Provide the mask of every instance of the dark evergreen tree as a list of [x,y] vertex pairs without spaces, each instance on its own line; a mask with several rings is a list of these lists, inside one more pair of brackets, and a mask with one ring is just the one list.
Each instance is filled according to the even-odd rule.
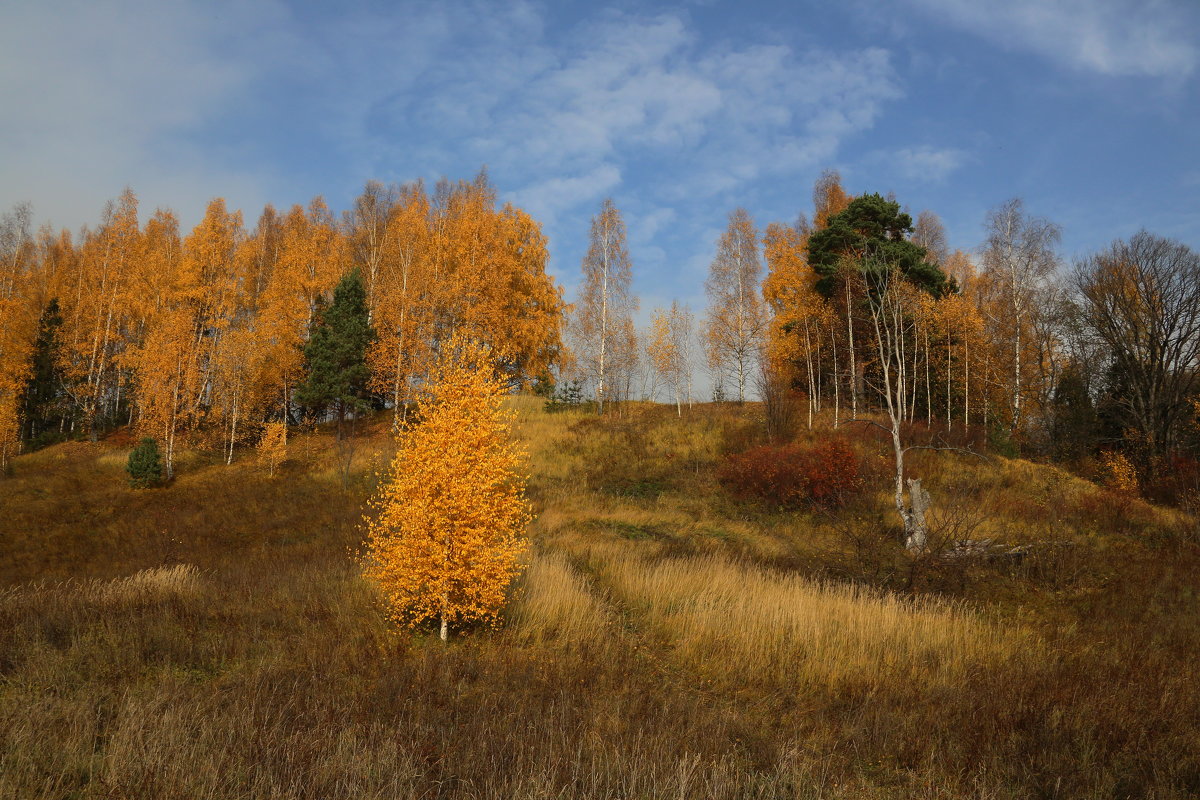
[[1055,458],[1060,461],[1072,462],[1093,454],[1096,448],[1099,434],[1099,420],[1082,373],[1072,364],[1065,368],[1056,387],[1052,400],[1050,424],[1051,448]]
[[898,203],[884,198],[876,193],[854,199],[846,209],[830,218],[828,225],[812,234],[808,244],[808,262],[819,277],[816,289],[828,298],[836,289],[838,272],[844,260],[848,260],[865,272],[898,270],[908,280],[936,297],[947,291],[947,277],[937,265],[928,261],[925,249],[906,238],[914,231],[911,217],[901,211]]
[[305,382],[298,387],[294,397],[298,402],[311,408],[326,409],[333,406],[338,420],[338,440],[342,438],[346,413],[363,409],[366,404],[369,369],[366,363],[366,352],[375,335],[369,322],[365,288],[359,271],[356,267],[344,276],[335,289],[332,304],[318,312],[313,331],[304,349],[307,371]]
[[162,482],[163,472],[161,454],[156,440],[150,437],[145,437],[131,452],[127,461],[126,470],[130,477],[129,481],[131,486],[135,488],[149,488],[157,485]]
[[36,447],[51,443],[56,435],[60,433],[66,416],[66,406],[60,362],[60,345],[58,337],[63,321],[57,298],[50,300],[40,317],[38,333],[32,364],[32,373],[26,385],[22,413],[22,438]]

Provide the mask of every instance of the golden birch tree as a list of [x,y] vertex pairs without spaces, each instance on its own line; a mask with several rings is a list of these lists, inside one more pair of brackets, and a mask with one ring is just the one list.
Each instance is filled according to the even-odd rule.
[[488,347],[455,335],[446,347],[421,396],[421,424],[400,435],[399,448],[388,479],[373,503],[376,512],[367,519],[367,542],[363,561],[364,575],[378,587],[388,605],[388,615],[401,625],[414,626],[436,619],[444,641],[451,625],[479,620],[490,621],[497,617],[528,545],[523,531],[532,517],[524,494],[523,455],[511,439],[512,416],[501,410],[505,387],[492,365],[494,355]]
[[31,210],[28,205],[21,205],[0,217],[0,475],[6,471],[10,460],[20,449],[20,407],[26,381],[31,373],[31,359],[36,331],[36,313],[26,299],[27,280],[33,248],[30,226]]
[[145,318],[142,336],[130,346],[125,360],[133,372],[138,408],[136,426],[141,434],[154,437],[162,443],[167,478],[172,477],[177,434],[191,427],[199,410],[192,401],[200,392],[197,357],[201,341],[191,300],[199,293],[194,274],[185,273],[182,264],[182,247],[176,218],[168,212],[159,212],[146,225],[144,259],[144,281],[154,276],[154,300],[147,299],[140,312]]
[[261,465],[266,468],[270,477],[274,476],[276,472],[286,459],[287,453],[287,426],[285,422],[274,421],[265,423],[262,427],[262,432],[258,442],[258,454]]
[[371,373],[370,390],[390,398],[393,404],[394,424],[398,426],[408,399],[409,384],[412,377],[425,371],[431,356],[432,318],[430,312],[432,266],[431,261],[430,203],[422,185],[418,183],[403,188],[390,209],[386,234],[380,239],[387,247],[380,259],[378,280],[370,298],[372,323],[378,334],[366,354]]
[[68,365],[74,396],[86,427],[93,439],[97,436],[98,428],[110,422],[119,402],[121,385],[118,361],[125,344],[122,334],[131,308],[130,288],[142,250],[137,197],[127,188],[116,201],[107,205],[100,229],[84,234],[74,291],[64,297],[64,337],[68,352]]
[[[763,284],[763,294],[770,317],[766,329],[766,357],[787,385],[806,388],[808,425],[811,430],[814,411],[819,410],[822,380],[822,344],[826,331],[833,331],[834,318],[826,300],[815,291],[816,276],[808,265],[805,256],[807,237],[801,225],[790,226],[773,223],[767,226],[763,241],[768,272]],[[835,346],[828,351],[836,353]]]
[[670,390],[677,408],[677,416],[681,416],[684,399],[690,399],[691,377],[691,341],[693,325],[693,317],[687,306],[682,306],[674,300],[669,310],[655,309],[651,322],[647,345],[647,354],[650,367]]

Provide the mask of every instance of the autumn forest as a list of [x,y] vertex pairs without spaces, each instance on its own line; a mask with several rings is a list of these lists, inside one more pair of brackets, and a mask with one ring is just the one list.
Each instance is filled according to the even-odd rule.
[[1061,227],[1018,199],[998,202],[980,222],[978,247],[953,251],[939,215],[825,172],[796,198],[798,217],[781,223],[730,209],[704,281],[656,309],[642,308],[624,212],[608,199],[594,210],[587,244],[573,298],[554,279],[540,222],[500,197],[488,177],[390,186],[374,181],[340,214],[319,198],[283,211],[267,206],[254,222],[216,198],[190,232],[168,208],[148,213],[128,188],[80,232],[36,227],[28,204],[0,216],[0,797],[211,797],[1184,798],[1200,793],[1200,692],[1193,673],[1200,613],[1200,252],[1145,230],[1069,261],[1060,254]]
[[[352,398],[303,400],[305,349],[340,278],[355,269],[363,285],[372,337],[364,356],[369,373],[353,400],[401,416],[443,345],[455,331],[487,343],[511,386],[549,393],[574,382],[578,400],[664,399],[670,402],[759,399],[799,408],[808,428],[823,410],[832,414],[832,427],[889,404],[898,422],[976,430],[1004,452],[1062,461],[1089,470],[1115,468],[1171,499],[1182,499],[1181,487],[1161,485],[1163,477],[1196,479],[1196,370],[1200,346],[1200,264],[1187,246],[1145,233],[1103,248],[1078,265],[1063,264],[1056,251],[1059,229],[1012,199],[991,211],[978,253],[948,252],[942,222],[929,210],[912,219],[893,199],[848,194],[836,172],[826,171],[813,188],[811,216],[759,230],[744,210],[734,211],[716,249],[700,321],[686,305],[654,310],[647,331],[635,330],[632,264],[620,211],[609,202],[596,215],[579,298],[572,307],[546,271],[547,247],[538,223],[517,207],[500,206],[484,172],[472,182],[386,187],[373,181],[339,219],[320,198],[282,213],[268,205],[250,230],[241,215],[216,198],[195,230],[183,233],[173,212],[160,209],[142,223],[135,194],[128,190],[108,206],[95,229],[32,232],[29,207],[16,207],[3,219],[3,338],[0,353],[0,466],[23,450],[66,438],[93,438],[124,424],[162,443],[169,475],[177,440],[220,449],[231,462],[238,447],[258,441],[265,423],[325,418]],[[876,338],[877,311],[891,303],[894,326]],[[700,372],[708,375],[712,396],[698,397],[693,387]]]

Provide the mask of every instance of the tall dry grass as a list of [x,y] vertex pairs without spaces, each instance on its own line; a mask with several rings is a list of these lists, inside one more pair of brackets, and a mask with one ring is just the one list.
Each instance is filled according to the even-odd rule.
[[1022,629],[1002,626],[956,604],[932,598],[906,598],[856,585],[823,583],[792,574],[780,574],[718,556],[651,561],[626,556],[593,565],[623,603],[637,610],[691,668],[730,685],[746,681],[748,675],[778,675],[777,684],[799,688],[818,686],[853,687],[877,691],[895,683],[937,688],[968,685],[971,678],[1021,657],[1037,658],[1038,639]]
[[585,578],[571,566],[566,557],[560,553],[538,554],[532,559],[517,589],[518,594],[512,613],[511,635],[519,641],[527,643],[555,643],[565,647],[594,646],[615,635],[614,617],[603,601],[594,594]]
[[1200,795],[1200,694],[1190,666],[1200,645],[1199,553],[1169,532],[1172,521],[1136,505],[1113,524],[1102,493],[1036,466],[917,458],[936,496],[986,508],[990,535],[1062,540],[1056,556],[1034,555],[1018,566],[977,563],[962,567],[953,600],[931,593],[928,581],[901,595],[887,572],[853,571],[839,525],[874,539],[889,569],[907,562],[902,547],[872,526],[889,511],[883,490],[835,518],[783,513],[723,496],[713,476],[724,453],[751,446],[762,431],[754,406],[696,407],[677,420],[672,410],[630,406],[619,415],[544,414],[537,400],[513,398],[530,459],[534,554],[500,629],[463,629],[444,647],[432,632],[391,630],[353,563],[363,505],[393,448],[385,418],[366,426],[348,465],[326,431],[292,437],[288,460],[274,480],[246,459],[229,467],[196,453],[170,487],[140,493],[125,486],[120,447],[71,443],[17,459],[14,478],[0,487],[0,675],[0,798],[907,798],[1179,798]]

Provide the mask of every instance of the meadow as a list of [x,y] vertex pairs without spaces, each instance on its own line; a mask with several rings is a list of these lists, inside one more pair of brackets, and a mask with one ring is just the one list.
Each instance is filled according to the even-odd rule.
[[[367,421],[349,454],[326,429],[293,435],[282,469],[272,477],[245,451],[229,467],[214,454],[184,452],[171,485],[150,491],[129,489],[123,469],[131,441],[70,442],[17,458],[0,493],[0,798],[1180,798],[1200,796],[1200,685],[1193,668],[1200,645],[1200,542],[1196,520],[1046,466],[994,455],[985,460],[932,452],[914,453],[912,467],[934,494],[936,536],[1001,541],[1021,557],[908,556],[889,505],[885,449],[868,430],[840,430],[866,464],[867,491],[841,509],[795,511],[730,495],[717,479],[725,457],[762,442],[762,410],[755,404],[697,405],[676,418],[674,407],[631,404],[602,417],[580,411],[546,412],[535,397],[511,401],[529,458],[532,548],[501,625],[457,630],[445,645],[434,631],[391,628],[356,565],[365,505],[395,449],[387,416]],[[830,436],[822,420],[817,430],[796,434],[802,444]]]

